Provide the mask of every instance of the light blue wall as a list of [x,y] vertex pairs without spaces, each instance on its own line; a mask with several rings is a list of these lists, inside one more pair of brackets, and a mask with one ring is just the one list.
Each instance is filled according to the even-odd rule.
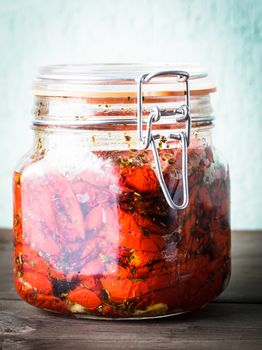
[[230,163],[232,180],[232,225],[234,229],[262,229],[262,143],[261,139],[262,119],[262,1],[258,0],[173,0],[43,0],[0,0],[0,149],[0,226],[11,226],[12,220],[11,178],[13,169],[18,159],[30,147],[32,134],[29,128],[31,114],[32,100],[30,92],[31,82],[39,65],[54,63],[112,61],[194,61],[207,65],[218,87],[217,97],[215,103],[217,113],[216,141],[218,146],[226,155]]

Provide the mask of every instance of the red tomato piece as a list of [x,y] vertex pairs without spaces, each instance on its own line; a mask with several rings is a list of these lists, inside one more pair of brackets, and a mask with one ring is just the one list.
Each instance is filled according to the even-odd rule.
[[38,293],[35,299],[34,304],[36,306],[45,309],[47,309],[59,312],[68,313],[69,313],[69,311],[67,307],[65,302],[58,298],[54,296],[47,295]]
[[148,292],[148,287],[146,282],[144,281],[133,281],[129,279],[119,279],[114,277],[108,276],[106,276],[100,279],[104,289],[108,292],[110,301],[118,303],[124,303],[127,299],[131,299],[142,295]]
[[142,193],[147,192],[153,192],[159,189],[159,183],[157,179],[154,170],[146,166],[141,166],[143,167],[133,168],[128,168],[126,167],[124,172],[125,180],[125,184],[126,186],[131,188],[138,192]]
[[89,212],[85,220],[85,227],[87,231],[97,231],[102,228],[103,222],[103,211],[105,211],[105,209],[101,206],[96,206]]
[[30,246],[26,245],[18,244],[20,245],[16,245],[15,250],[14,256],[15,260],[15,264],[22,270],[33,270],[36,272],[43,273],[41,274],[47,275],[49,270],[49,265],[47,261],[42,257],[38,255],[37,251],[33,250]]
[[153,252],[148,252],[137,250],[133,250],[133,251],[130,257],[128,258],[129,262],[129,266],[133,267],[142,267],[146,265],[150,264],[154,261],[161,260],[163,257],[161,253],[160,252],[156,252],[152,253]]
[[80,240],[85,238],[84,220],[79,203],[76,198],[74,193],[65,177],[57,173],[56,174],[47,174],[48,184],[50,191],[51,195],[50,202],[53,209],[56,214],[56,219],[59,237],[62,242],[65,240],[70,241]]
[[52,294],[53,289],[50,280],[44,274],[28,270],[23,273],[22,279],[25,284],[26,282],[27,287],[30,288],[34,289],[41,293],[46,294]]
[[82,268],[80,272],[81,275],[90,276],[99,275],[103,274],[104,270],[104,266],[100,258],[95,259],[85,264]]
[[102,304],[102,303],[99,297],[92,291],[86,288],[82,287],[77,287],[77,288],[70,292],[69,293],[67,299],[72,302],[74,302],[81,305],[90,310],[95,310],[98,306]]
[[152,252],[157,252],[162,250],[165,244],[164,238],[160,236],[152,235],[147,236],[140,230],[133,217],[132,214],[126,212],[120,209],[119,209],[118,213],[120,230],[120,245],[126,248]]

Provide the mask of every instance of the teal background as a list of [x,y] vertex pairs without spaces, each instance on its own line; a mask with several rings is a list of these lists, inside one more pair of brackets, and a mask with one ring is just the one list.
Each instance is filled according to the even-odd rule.
[[12,223],[12,197],[11,182],[12,172],[17,162],[30,146],[32,141],[32,133],[29,128],[32,108],[31,83],[39,65],[56,63],[115,62],[161,62],[187,61],[201,63],[207,66],[218,88],[214,103],[217,119],[216,124],[215,141],[218,147],[226,156],[230,164],[232,184],[232,228],[237,229],[262,229],[262,143],[261,138],[262,116],[261,108],[262,96],[262,1],[234,0],[150,0],[44,0],[0,0],[0,161],[0,226],[10,227]]

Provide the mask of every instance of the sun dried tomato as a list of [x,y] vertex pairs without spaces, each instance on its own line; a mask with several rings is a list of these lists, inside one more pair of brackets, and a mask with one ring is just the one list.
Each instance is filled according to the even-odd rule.
[[138,192],[142,193],[147,192],[153,192],[159,189],[159,183],[157,179],[154,171],[150,168],[146,166],[141,166],[143,167],[135,168],[126,168],[124,172],[125,180],[125,184],[126,186],[131,188]]
[[69,313],[68,306],[67,308],[66,302],[65,302],[59,298],[49,295],[43,294],[37,294],[37,296],[35,299],[33,304],[38,307],[41,308],[51,310],[58,312]]
[[32,270],[39,273],[46,275],[49,273],[49,264],[43,257],[39,256],[37,252],[27,245],[20,244],[15,247],[14,257],[15,261],[15,264],[19,270],[25,271],[26,270]]
[[23,273],[23,274],[21,278],[25,282],[27,287],[30,289],[35,289],[37,292],[49,295],[50,294],[51,294],[53,290],[51,281],[42,273],[39,273],[32,270],[28,270]]
[[[71,174],[56,171],[43,159],[30,165],[22,174],[16,173],[14,180],[15,194],[15,252],[14,256],[15,272],[15,285],[20,295],[31,304],[56,311],[75,313],[87,313],[95,316],[116,317],[135,317],[187,311],[201,306],[218,294],[222,290],[230,272],[229,255],[230,246],[228,173],[215,160],[211,149],[207,147],[188,149],[189,189],[189,206],[182,211],[172,210],[166,202],[155,174],[151,152],[134,151],[131,159],[129,151],[101,152],[92,155],[96,165],[91,169],[76,171]],[[175,201],[181,203],[184,198],[181,177],[181,151],[164,149],[159,152],[166,183]]]
[[58,229],[57,234],[61,241],[66,240],[74,242],[76,240],[80,240],[85,238],[84,220],[79,203],[76,198],[74,193],[71,188],[68,182],[64,177],[57,173],[55,174],[47,174],[48,188],[50,189],[51,197],[51,208],[52,208],[56,218],[57,228]]
[[82,287],[77,287],[77,288],[73,290],[68,294],[67,299],[72,302],[79,304],[90,310],[96,309],[99,305],[103,304],[102,303],[98,296],[92,291],[86,288]]

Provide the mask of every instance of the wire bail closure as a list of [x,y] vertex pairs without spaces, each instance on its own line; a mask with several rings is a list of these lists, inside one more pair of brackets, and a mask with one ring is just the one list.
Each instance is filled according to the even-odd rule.
[[[137,86],[137,127],[138,137],[141,142],[143,148],[146,149],[151,145],[155,163],[157,176],[164,195],[167,202],[172,209],[177,209],[181,210],[187,207],[189,200],[188,182],[187,161],[187,148],[190,143],[191,126],[190,107],[189,73],[184,71],[175,71],[165,71],[149,74],[144,74],[138,79]],[[153,107],[150,115],[147,121],[145,134],[143,131],[143,106],[142,85],[145,83],[149,83],[152,79],[161,76],[172,76],[176,77],[178,82],[185,83],[185,103],[178,108],[174,109],[173,114],[174,118],[177,114],[176,122],[185,122],[185,130],[178,133],[171,133],[168,138],[178,140],[181,142],[182,154],[182,176],[183,198],[183,204],[176,204],[171,196],[164,179],[156,143],[155,140],[160,138],[160,134],[154,135],[152,133],[152,124],[158,122],[161,118],[162,115],[160,109],[156,106]]]

